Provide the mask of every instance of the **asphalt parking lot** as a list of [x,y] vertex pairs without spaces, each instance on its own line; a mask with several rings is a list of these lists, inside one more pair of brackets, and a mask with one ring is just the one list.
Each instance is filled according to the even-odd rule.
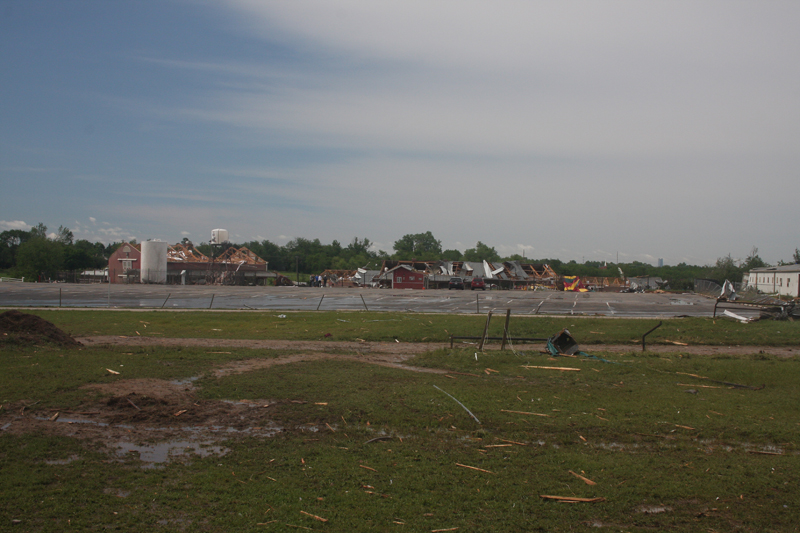
[[32,308],[37,307],[137,309],[187,309],[305,311],[355,310],[466,314],[497,312],[509,309],[516,315],[559,315],[658,318],[686,316],[712,316],[715,301],[695,294],[634,294],[601,292],[581,293],[550,291],[510,291],[498,290],[476,291],[366,289],[352,288],[260,287],[149,285],[50,284],[0,283],[0,307]]

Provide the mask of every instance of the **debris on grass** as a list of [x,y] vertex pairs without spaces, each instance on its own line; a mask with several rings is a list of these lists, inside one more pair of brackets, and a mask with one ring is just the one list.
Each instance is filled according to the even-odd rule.
[[503,412],[515,414],[519,414],[536,416],[545,417],[553,417],[550,415],[538,413],[528,412],[509,410],[501,409],[501,412]]
[[460,463],[455,463],[456,465],[460,467],[478,471],[491,474],[495,474],[494,472],[476,467],[462,464]]
[[106,370],[110,373],[114,375],[120,375],[120,372],[112,370],[113,369],[106,368]]
[[581,480],[585,482],[588,485],[596,485],[596,482],[593,481],[579,474],[578,474],[571,470],[569,470],[569,473]]
[[300,513],[304,515],[308,516],[322,522],[328,522],[328,519],[323,518],[319,516],[308,513],[304,511],[300,510]]
[[564,496],[540,495],[540,498],[549,500],[553,500],[568,503],[589,503],[602,502],[607,500],[602,497],[590,498],[568,497]]
[[481,423],[473,413],[468,409],[459,401],[454,397],[445,391],[438,387],[439,386],[433,385],[435,386],[433,387],[442,392],[455,401],[479,424],[481,424]]
[[580,371],[580,368],[564,367],[539,366],[531,365],[521,365],[522,367],[528,369],[544,369],[564,371]]

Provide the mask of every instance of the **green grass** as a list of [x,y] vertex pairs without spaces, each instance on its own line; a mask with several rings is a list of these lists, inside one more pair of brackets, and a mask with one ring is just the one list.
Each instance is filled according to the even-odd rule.
[[[300,528],[331,531],[427,531],[456,528],[460,531],[594,531],[597,524],[614,531],[796,531],[800,473],[797,437],[800,426],[800,361],[763,355],[699,357],[600,353],[607,360],[546,357],[535,352],[486,352],[442,349],[418,356],[407,364],[445,370],[447,374],[422,373],[339,360],[287,364],[217,379],[210,370],[228,360],[286,355],[234,349],[231,354],[211,354],[204,350],[97,348],[67,351],[41,348],[7,351],[0,358],[0,402],[39,401],[29,412],[36,414],[91,405],[97,398],[79,387],[84,384],[147,377],[170,379],[203,376],[196,383],[200,399],[296,399],[307,403],[282,402],[270,408],[271,418],[286,429],[275,438],[229,440],[227,455],[172,462],[159,469],[145,469],[134,455],[118,458],[76,439],[0,433],[0,530],[57,531],[65,529],[139,531],[147,527],[170,531],[294,531]],[[540,494],[606,498],[601,503],[565,504],[540,499]],[[730,388],[710,380],[767,386],[760,390]],[[480,420],[480,424],[434,385],[458,399]],[[554,366],[580,368],[572,373],[523,366]],[[570,470],[597,482],[591,487],[570,474]],[[110,377],[104,368],[119,369],[123,374]],[[392,436],[392,440],[367,442],[378,436]],[[781,456],[750,453],[777,450]],[[47,462],[73,459],[67,465]],[[324,524],[303,512],[325,518]]]
[[[74,336],[108,335],[201,338],[276,339],[350,341],[360,339],[371,341],[432,342],[448,342],[450,336],[478,336],[482,334],[486,316],[472,316],[361,312],[186,312],[152,311],[148,312],[47,310],[32,312],[52,322]],[[663,321],[663,325],[647,337],[647,344],[668,344],[672,341],[698,345],[724,345],[783,346],[800,345],[800,322],[766,320],[748,324],[723,319],[699,318],[677,318]],[[513,337],[546,338],[567,327],[579,344],[640,344],[642,335],[658,324],[659,320],[598,318],[512,316],[509,329]],[[505,316],[495,316],[491,323],[489,335],[501,337]]]

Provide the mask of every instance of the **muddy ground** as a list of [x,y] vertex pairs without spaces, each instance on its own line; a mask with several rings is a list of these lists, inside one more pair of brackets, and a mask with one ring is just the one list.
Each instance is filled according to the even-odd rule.
[[[242,436],[270,437],[281,431],[302,431],[306,432],[335,431],[335,427],[299,423],[293,427],[280,427],[272,421],[271,412],[284,403],[305,403],[304,398],[268,398],[238,402],[202,400],[198,397],[192,380],[174,381],[151,379],[132,379],[85,386],[88,398],[96,398],[79,411],[57,410],[43,411],[24,401],[3,406],[0,416],[0,431],[16,434],[30,433],[74,437],[82,440],[87,447],[121,455],[133,452],[150,465],[177,459],[187,452],[196,454],[225,453],[219,443]],[[440,373],[445,371],[410,366],[403,363],[414,356],[435,349],[449,347],[448,343],[405,343],[282,341],[223,339],[183,339],[107,336],[72,338],[45,321],[15,312],[0,314],[0,332],[6,337],[14,336],[15,343],[35,343],[46,342],[67,348],[78,346],[170,346],[267,350],[289,350],[295,353],[277,358],[251,358],[221,365],[213,371],[216,376],[244,373],[277,365],[334,358],[390,367],[415,372]],[[662,346],[652,345],[647,348],[655,352],[671,352],[697,355],[765,353],[782,357],[794,357],[798,351],[784,347],[750,347]],[[600,352],[629,353],[641,349],[634,344],[626,346],[613,345],[580,346],[587,353]],[[545,346],[523,345],[516,349],[535,354]]]

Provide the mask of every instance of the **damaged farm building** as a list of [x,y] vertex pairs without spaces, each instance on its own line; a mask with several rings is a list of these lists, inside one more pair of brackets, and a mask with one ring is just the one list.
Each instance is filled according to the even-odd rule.
[[403,261],[385,260],[378,275],[367,281],[381,287],[394,288],[429,289],[446,289],[452,277],[461,277],[467,285],[475,278],[481,278],[485,280],[486,285],[504,289],[558,288],[558,276],[548,264],[530,264],[517,261],[500,262],[434,261]]
[[238,248],[230,247],[221,252],[219,256],[211,258],[201,253],[190,245],[176,244],[172,245],[159,241],[147,241],[140,244],[123,243],[109,258],[109,275],[111,283],[154,283],[203,285],[208,284],[233,285],[267,285],[267,279],[272,278],[279,282],[284,277],[268,270],[268,263],[245,247]]

